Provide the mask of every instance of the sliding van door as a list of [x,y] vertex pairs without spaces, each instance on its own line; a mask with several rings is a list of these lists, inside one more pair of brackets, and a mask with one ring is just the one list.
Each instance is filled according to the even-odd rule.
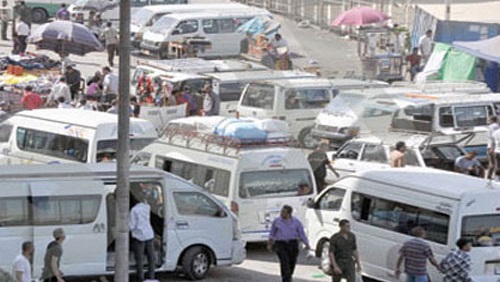
[[29,205],[28,201],[29,187],[25,182],[14,182],[2,181],[1,187],[0,208],[0,244],[1,248],[0,261],[0,268],[9,271],[12,269],[12,263],[15,257],[21,253],[21,246],[24,241],[33,241],[33,229],[29,217]]
[[206,19],[202,20],[202,32],[206,37],[212,44],[212,48],[207,51],[207,54],[219,56],[224,56],[237,55],[239,52],[239,43],[244,37],[242,33],[236,32],[236,28],[235,19],[231,18],[221,18],[217,19]]
[[31,193],[30,202],[33,218],[35,253],[34,259],[35,273],[39,275],[42,269],[46,249],[49,243],[54,240],[53,231],[58,228],[63,228],[66,238],[62,245],[63,253],[60,264],[61,270],[66,276],[73,275],[88,275],[101,274],[105,272],[106,247],[107,232],[106,211],[104,203],[104,187],[101,182],[89,180],[73,180],[69,181],[40,181],[30,183]]

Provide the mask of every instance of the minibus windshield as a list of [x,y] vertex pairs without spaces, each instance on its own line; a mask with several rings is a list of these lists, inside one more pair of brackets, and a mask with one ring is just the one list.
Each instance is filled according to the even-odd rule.
[[299,169],[287,170],[283,170],[254,171],[248,172],[243,172],[240,177],[239,194],[241,198],[265,198],[289,196],[299,196],[312,194],[313,192],[309,171],[305,169]]
[[483,215],[465,216],[462,221],[462,227],[461,236],[472,240],[473,247],[483,247],[500,246],[500,214],[489,214],[487,215]]
[[147,22],[151,19],[154,13],[155,12],[147,9],[138,9],[132,14],[131,19],[132,24],[140,25],[141,26],[145,26]]
[[169,17],[162,17],[151,27],[150,31],[156,33],[164,34],[174,27],[174,25],[178,22],[175,18]]

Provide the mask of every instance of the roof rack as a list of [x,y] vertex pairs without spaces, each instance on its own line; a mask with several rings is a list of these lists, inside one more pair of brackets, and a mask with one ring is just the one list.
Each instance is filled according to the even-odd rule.
[[287,147],[295,145],[294,140],[290,137],[274,137],[263,139],[245,139],[223,136],[179,128],[167,131],[166,131],[159,141],[170,145],[208,152],[215,154],[233,157],[237,157],[239,154],[241,149],[250,149],[276,147]]

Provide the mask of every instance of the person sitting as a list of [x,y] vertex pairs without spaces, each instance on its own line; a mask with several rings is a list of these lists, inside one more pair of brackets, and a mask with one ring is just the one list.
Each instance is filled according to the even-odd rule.
[[476,159],[477,153],[476,151],[471,151],[462,156],[458,157],[455,161],[454,166],[455,173],[456,172],[473,176],[478,176],[482,177],[484,174],[484,169],[480,162]]
[[421,64],[421,57],[418,53],[419,49],[417,48],[413,48],[412,53],[405,58],[405,59],[409,64],[409,65],[410,78],[412,82],[418,72],[422,71]]
[[286,100],[285,105],[285,109],[299,109],[300,107],[299,101],[295,95],[289,95]]

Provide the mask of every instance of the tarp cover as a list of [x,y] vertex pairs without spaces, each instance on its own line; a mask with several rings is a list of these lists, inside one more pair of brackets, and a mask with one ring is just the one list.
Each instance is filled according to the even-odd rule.
[[468,53],[472,55],[486,60],[495,62],[500,63],[500,35],[492,38],[484,40],[468,42],[462,41],[457,41],[453,42],[453,46],[458,49]]

